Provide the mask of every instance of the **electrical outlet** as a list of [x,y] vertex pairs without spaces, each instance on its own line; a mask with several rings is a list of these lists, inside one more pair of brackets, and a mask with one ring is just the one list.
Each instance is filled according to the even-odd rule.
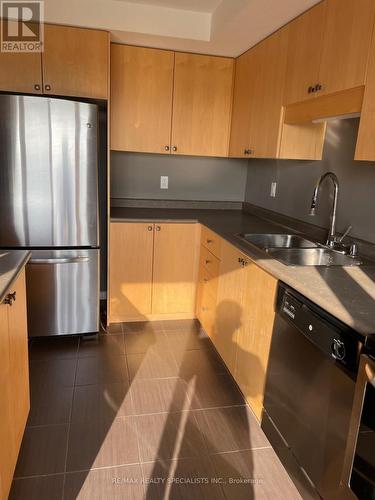
[[271,185],[270,196],[274,198],[276,197],[277,184],[276,182],[272,182]]
[[168,184],[169,180],[168,176],[161,176],[160,179],[160,189],[168,189]]

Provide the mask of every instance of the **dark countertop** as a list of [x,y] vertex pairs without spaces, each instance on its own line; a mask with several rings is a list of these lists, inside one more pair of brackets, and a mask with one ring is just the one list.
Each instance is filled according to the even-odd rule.
[[31,252],[24,250],[0,250],[0,303],[3,301],[10,288],[17,277],[30,258]]
[[[293,267],[287,266],[273,259],[252,245],[241,242],[235,235],[242,232],[255,233],[284,233],[289,231],[287,227],[249,213],[237,210],[210,210],[127,208],[111,208],[111,222],[130,221],[152,221],[166,222],[170,221],[199,222],[210,228],[242,251],[263,269],[299,292],[337,318],[358,332],[366,336],[375,334],[375,266],[345,267]],[[311,237],[307,232],[306,237]]]

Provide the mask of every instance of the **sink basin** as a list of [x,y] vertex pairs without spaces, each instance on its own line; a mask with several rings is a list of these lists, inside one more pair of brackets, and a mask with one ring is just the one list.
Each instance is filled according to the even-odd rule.
[[298,235],[292,234],[240,234],[239,238],[253,244],[259,248],[263,249],[274,248],[315,248],[319,245],[302,237]]
[[362,259],[358,257],[352,257],[324,248],[306,248],[292,249],[270,248],[266,251],[273,258],[289,266],[339,266],[343,267],[352,266],[359,266],[364,263]]

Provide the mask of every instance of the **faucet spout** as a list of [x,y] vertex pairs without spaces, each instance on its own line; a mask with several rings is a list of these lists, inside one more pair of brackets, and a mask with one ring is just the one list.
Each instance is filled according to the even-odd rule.
[[318,203],[318,199],[321,185],[325,179],[330,178],[333,184],[334,188],[334,195],[331,215],[330,220],[330,225],[327,240],[326,242],[327,246],[334,247],[336,240],[336,218],[337,208],[339,189],[339,182],[337,176],[332,172],[327,172],[320,177],[317,182],[314,190],[311,205],[310,211],[310,215],[313,216],[316,214],[316,210]]

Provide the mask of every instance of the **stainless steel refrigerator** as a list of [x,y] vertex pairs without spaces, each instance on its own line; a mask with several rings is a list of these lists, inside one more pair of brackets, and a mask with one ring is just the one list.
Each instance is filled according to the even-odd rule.
[[98,332],[99,327],[99,262],[98,171],[98,109],[96,105],[69,100],[45,97],[8,95],[2,94],[0,98],[0,248],[32,249],[32,256],[26,270],[28,317],[29,336],[40,336],[79,334]]

